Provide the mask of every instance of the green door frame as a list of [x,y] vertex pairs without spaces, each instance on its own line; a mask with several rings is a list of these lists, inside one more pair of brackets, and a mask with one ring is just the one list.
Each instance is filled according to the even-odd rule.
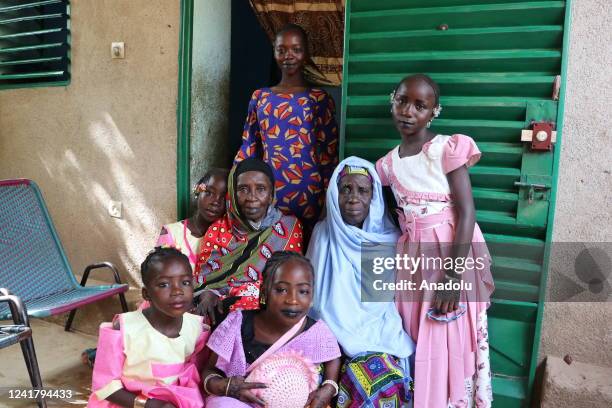
[[187,217],[190,209],[190,141],[191,119],[191,94],[192,72],[192,54],[193,20],[194,0],[181,0],[179,49],[178,60],[178,89],[177,112],[177,182],[176,186],[177,194],[177,219],[183,219]]
[[556,122],[557,138],[555,145],[556,152],[553,157],[552,184],[549,209],[547,214],[549,226],[546,232],[545,240],[546,244],[542,269],[543,272],[541,276],[538,307],[536,317],[535,329],[536,336],[532,348],[532,357],[528,380],[528,399],[533,397],[533,393],[537,367],[538,368],[541,339],[541,333],[546,301],[546,295],[550,262],[550,251],[553,244],[553,240],[554,218],[557,200],[558,183],[561,152],[561,145],[563,137],[564,117],[565,100],[566,96],[568,63],[571,31],[572,11],[572,0],[566,0],[565,5],[565,15],[563,27],[563,34],[561,68],[561,83],[559,96]]

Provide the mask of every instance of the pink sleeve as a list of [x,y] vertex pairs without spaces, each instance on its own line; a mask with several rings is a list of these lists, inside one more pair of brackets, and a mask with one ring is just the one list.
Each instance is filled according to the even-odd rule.
[[241,312],[237,311],[235,312],[231,312],[217,328],[213,331],[208,340],[207,347],[219,356],[215,367],[227,374],[229,369],[230,369],[232,357],[236,343],[236,337],[241,337],[241,329],[242,319]]
[[175,247],[175,242],[174,238],[170,232],[169,232],[165,226],[161,228],[163,229],[162,230],[155,246],[157,247],[162,246]]
[[375,165],[377,173],[381,181],[382,186],[389,186],[390,184],[389,180],[383,165],[383,161],[387,158],[387,155],[386,155],[378,160],[377,159],[376,165]]
[[482,154],[471,137],[459,134],[454,134],[448,141],[444,149],[442,157],[442,167],[445,174],[451,172],[464,165],[470,167],[479,161]]
[[122,330],[114,330],[111,323],[104,323],[100,326],[99,333],[99,337],[92,378],[92,390],[99,400],[103,400],[118,390],[124,388],[121,379],[125,359]]
[[330,361],[335,359],[341,357],[342,354],[336,337],[329,327],[322,320],[321,322],[324,326],[322,332],[322,338],[319,347],[322,352],[322,362],[326,361]]

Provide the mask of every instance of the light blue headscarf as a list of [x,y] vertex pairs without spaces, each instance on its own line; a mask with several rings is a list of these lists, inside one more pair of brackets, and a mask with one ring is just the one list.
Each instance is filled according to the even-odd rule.
[[[311,317],[323,319],[335,334],[345,353],[351,358],[363,352],[383,352],[402,359],[402,366],[407,369],[407,359],[414,351],[414,343],[407,333],[403,330],[402,321],[394,302],[361,302],[361,247],[363,243],[397,242],[400,233],[393,224],[385,210],[381,181],[373,165],[364,159],[349,156],[339,164],[333,173],[327,190],[326,203],[327,214],[326,219],[319,222],[315,227],[306,256],[311,260],[315,271],[314,303],[311,312]],[[366,168],[373,178],[373,196],[368,215],[362,229],[345,224],[342,218],[338,202],[338,175],[346,165]],[[392,252],[381,256],[395,257],[394,246],[387,246]]]

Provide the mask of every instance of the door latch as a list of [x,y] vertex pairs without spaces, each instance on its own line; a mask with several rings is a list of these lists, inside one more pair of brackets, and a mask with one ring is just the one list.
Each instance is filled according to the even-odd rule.
[[535,183],[524,182],[520,181],[515,181],[514,185],[520,188],[528,188],[528,204],[532,204],[535,198],[535,191],[541,191],[539,192],[550,190],[551,186],[549,184]]

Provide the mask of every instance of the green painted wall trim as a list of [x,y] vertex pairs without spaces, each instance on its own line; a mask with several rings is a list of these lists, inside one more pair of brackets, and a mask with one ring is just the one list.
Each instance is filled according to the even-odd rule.
[[178,220],[188,217],[190,202],[190,140],[191,118],[191,92],[192,70],[192,45],[194,0],[181,0],[180,29],[178,64],[178,90],[177,113],[177,215]]
[[547,244],[545,250],[541,279],[539,296],[540,300],[537,312],[535,332],[537,333],[536,341],[534,341],[532,353],[532,358],[528,383],[529,385],[529,391],[528,395],[533,397],[533,387],[535,378],[541,340],[541,332],[545,303],[545,295],[547,287],[548,273],[550,261],[550,248],[553,243],[554,215],[555,214],[559,169],[564,118],[565,98],[566,92],[571,24],[571,12],[572,0],[566,0],[565,5],[564,31],[563,38],[561,68],[561,85],[558,104],[556,123],[557,139],[554,147],[556,151],[553,157],[553,163],[552,184],[549,209],[548,212],[548,227],[545,240]]

